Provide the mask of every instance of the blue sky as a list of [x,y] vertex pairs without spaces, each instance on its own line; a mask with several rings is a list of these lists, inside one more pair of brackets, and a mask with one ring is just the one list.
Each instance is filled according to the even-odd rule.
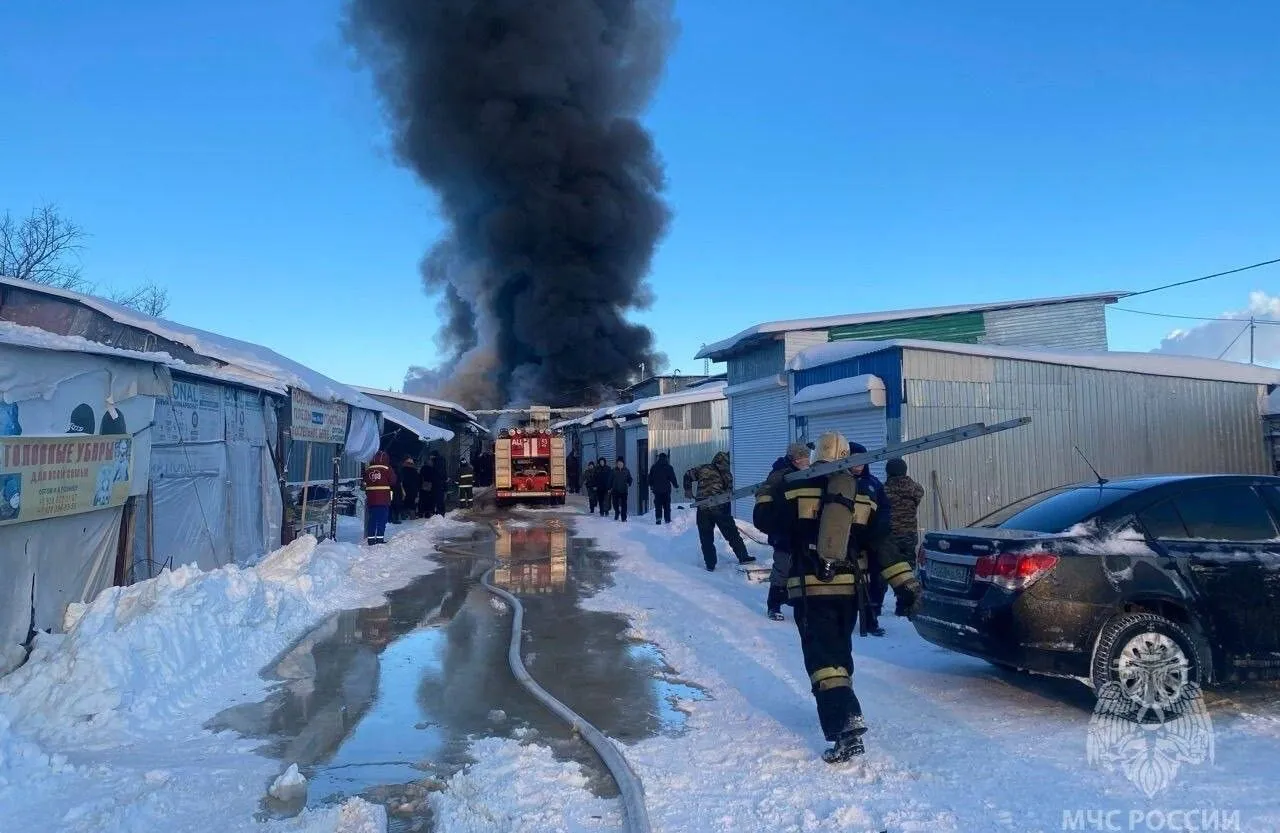
[[[1185,0],[1111,0],[851,2],[847,0],[677,0],[682,29],[649,121],[668,165],[675,222],[654,263],[655,305],[640,315],[681,372],[696,372],[696,349],[761,320],[1150,286],[1280,256],[1280,119],[1276,105],[1280,68],[1274,49],[1280,4],[1249,0],[1223,6]],[[376,99],[342,43],[337,0],[229,0],[220,4],[7,0],[0,8],[5,48],[0,54],[0,207],[19,213],[52,201],[93,235],[82,259],[86,277],[112,287],[152,280],[169,287],[175,320],[263,343],[345,381],[398,387],[408,363],[434,363],[435,303],[420,291],[417,260],[441,228],[432,196],[390,158]],[[1135,309],[1207,315],[1245,308],[1254,289],[1277,294],[1280,266],[1133,300]],[[1112,312],[1113,349],[1150,349],[1182,322]]]

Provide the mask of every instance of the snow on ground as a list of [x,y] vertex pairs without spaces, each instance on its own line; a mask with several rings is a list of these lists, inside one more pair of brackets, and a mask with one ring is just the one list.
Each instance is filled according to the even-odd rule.
[[[685,735],[644,740],[624,750],[644,782],[655,831],[1021,831],[1185,829],[1233,829],[1206,825],[1236,812],[1240,830],[1280,831],[1280,809],[1273,792],[1280,775],[1280,704],[1275,687],[1262,686],[1209,697],[1216,752],[1213,761],[1181,764],[1168,789],[1149,800],[1120,773],[1089,766],[1087,750],[1093,698],[1079,683],[1012,674],[923,642],[906,619],[884,616],[887,638],[855,637],[855,686],[871,729],[863,762],[832,768],[817,758],[823,746],[793,623],[773,623],[763,616],[767,585],[747,581],[719,535],[720,568],[713,574],[703,571],[692,511],[678,509],[673,525],[656,526],[644,515],[625,525],[585,514],[577,519],[577,534],[618,555],[614,587],[587,600],[586,607],[627,614],[635,636],[656,643],[682,678],[708,689],[712,699],[683,705],[691,714]],[[770,551],[748,539],[749,550],[767,565]]]
[[589,831],[617,831],[622,823],[619,801],[595,798],[588,790],[586,778],[578,764],[557,761],[548,747],[506,739],[488,738],[472,742],[468,752],[478,762],[448,779],[445,791],[432,793],[431,802],[439,833],[585,833]]
[[436,540],[468,528],[455,520],[436,519],[395,527],[388,545],[372,548],[305,537],[273,553],[253,568],[227,567],[207,573],[186,566],[127,588],[109,588],[88,605],[71,611],[66,635],[41,635],[28,663],[0,682],[0,833],[32,830],[149,832],[162,829],[196,833],[264,830],[351,833],[372,833],[385,829],[383,810],[359,800],[264,825],[253,820],[270,785],[288,766],[252,753],[256,745],[229,732],[213,733],[203,728],[210,719],[233,704],[261,701],[269,685],[259,672],[331,612],[375,604],[389,591],[434,568],[429,556]]

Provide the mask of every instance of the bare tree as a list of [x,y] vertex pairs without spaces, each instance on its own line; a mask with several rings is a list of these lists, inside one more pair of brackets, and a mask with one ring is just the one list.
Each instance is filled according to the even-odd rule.
[[19,220],[6,211],[0,223],[0,274],[62,289],[86,290],[92,287],[82,278],[78,257],[86,235],[80,227],[62,216],[54,205],[49,204],[34,210],[27,218]]
[[162,317],[168,309],[169,301],[167,289],[159,286],[152,281],[132,290],[124,291],[114,291],[108,296],[111,300],[119,304],[135,309],[147,315],[155,317]]

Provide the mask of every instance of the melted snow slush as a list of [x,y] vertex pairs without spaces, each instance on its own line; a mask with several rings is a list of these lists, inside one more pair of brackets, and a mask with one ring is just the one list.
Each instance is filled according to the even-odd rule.
[[[237,706],[222,713],[209,728],[231,730],[266,741],[262,752],[299,766],[311,780],[307,799],[313,807],[356,795],[387,805],[391,830],[429,830],[425,796],[474,759],[468,755],[471,739],[497,736],[548,745],[560,759],[581,762],[597,795],[608,798],[617,791],[595,754],[518,685],[507,666],[510,612],[478,583],[496,556],[495,583],[520,597],[525,607],[524,659],[528,670],[545,688],[609,736],[624,743],[683,730],[685,716],[678,703],[706,696],[698,689],[675,678],[655,645],[626,639],[627,620],[618,615],[581,610],[579,600],[610,584],[612,556],[593,550],[586,541],[570,537],[562,519],[500,522],[494,532],[445,545],[439,569],[392,593],[384,606],[336,613],[265,671],[280,684],[263,703]],[[265,813],[278,816],[300,810],[270,801]]]

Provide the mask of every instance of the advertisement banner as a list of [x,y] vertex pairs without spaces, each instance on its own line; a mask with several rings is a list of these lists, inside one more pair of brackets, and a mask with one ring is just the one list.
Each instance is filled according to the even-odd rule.
[[122,505],[129,495],[133,466],[133,439],[128,435],[97,435],[93,436],[17,437],[0,437],[0,526],[93,511]]
[[216,385],[174,380],[172,387],[172,397],[157,397],[154,443],[158,445],[176,445],[190,443],[221,442],[225,435],[225,422],[222,389]]
[[343,403],[332,403],[324,402],[294,387],[291,392],[292,412],[291,432],[294,441],[324,443],[341,445],[345,443],[348,415],[348,406]]

